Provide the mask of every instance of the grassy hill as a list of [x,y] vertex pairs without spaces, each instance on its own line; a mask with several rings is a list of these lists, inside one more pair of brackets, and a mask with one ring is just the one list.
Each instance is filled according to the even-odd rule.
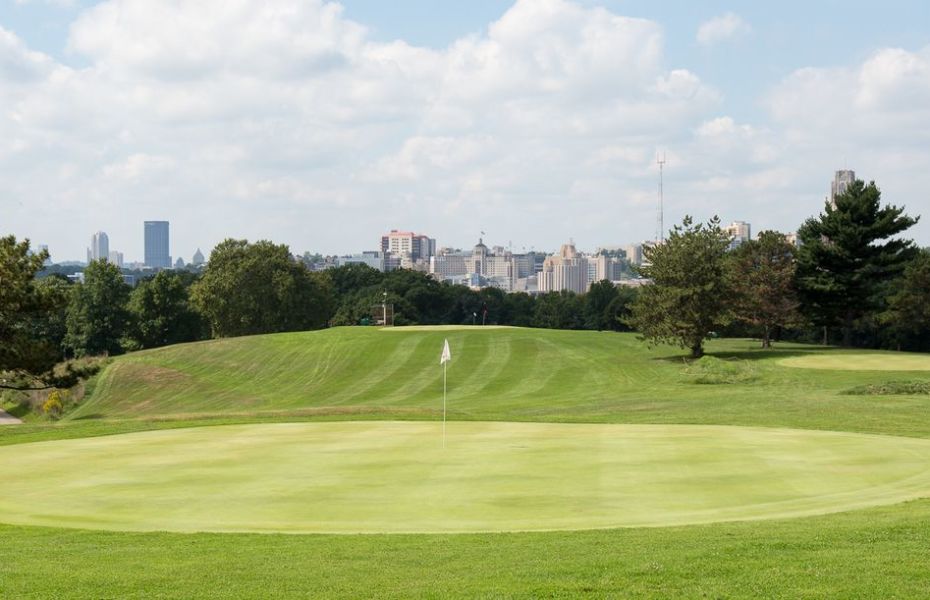
[[169,347],[118,357],[99,377],[91,397],[67,417],[70,421],[151,419],[186,420],[201,418],[284,419],[315,417],[433,419],[440,408],[443,376],[438,360],[444,338],[448,338],[454,355],[448,371],[449,418],[477,420],[686,423],[784,426],[921,435],[930,432],[930,410],[920,398],[909,396],[881,397],[844,395],[850,388],[900,378],[929,378],[927,372],[848,371],[793,368],[782,363],[826,356],[839,365],[864,353],[787,344],[762,352],[753,340],[716,340],[707,349],[721,361],[711,361],[710,382],[717,381],[720,366],[738,370],[734,383],[698,383],[707,373],[688,365],[681,350],[669,347],[650,349],[633,334],[480,327],[476,328],[339,328],[321,331],[235,338]]
[[[63,421],[0,427],[0,445],[9,446],[9,465],[33,454],[23,442],[231,422],[366,419],[435,419],[439,408],[442,378],[438,360],[443,338],[449,337],[454,357],[448,373],[451,418],[477,420],[730,424],[884,433],[930,438],[930,398],[926,395],[859,395],[842,393],[893,380],[930,381],[930,371],[910,370],[923,364],[919,355],[831,350],[785,343],[763,352],[750,340],[717,340],[707,346],[714,359],[689,366],[677,348],[649,349],[630,334],[509,329],[387,330],[353,328],[213,341],[142,352],[116,358],[97,379],[92,395]],[[587,531],[453,535],[321,535],[140,533],[0,525],[0,598],[210,598],[325,597],[530,597],[927,598],[926,567],[930,545],[930,498],[893,505],[806,518],[691,526]],[[50,458],[42,467],[81,479],[73,468]],[[168,459],[156,450],[141,457],[156,462]],[[219,505],[230,502],[220,491],[213,497]]]

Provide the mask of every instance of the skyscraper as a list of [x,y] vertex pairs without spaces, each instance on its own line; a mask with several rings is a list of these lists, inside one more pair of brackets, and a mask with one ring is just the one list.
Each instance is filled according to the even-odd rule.
[[169,221],[144,221],[144,260],[145,266],[153,268],[164,268],[166,269],[171,267],[171,260],[169,246]]
[[92,237],[91,244],[88,255],[88,260],[108,260],[109,256],[109,250],[108,237],[106,233],[98,230]]
[[835,172],[835,176],[833,182],[831,182],[831,193],[829,199],[831,205],[835,206],[835,197],[844,193],[845,193],[850,184],[851,184],[856,180],[855,172],[851,170],[839,170]]

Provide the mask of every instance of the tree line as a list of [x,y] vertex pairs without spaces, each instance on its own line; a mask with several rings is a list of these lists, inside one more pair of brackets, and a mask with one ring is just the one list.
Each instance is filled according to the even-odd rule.
[[58,273],[39,278],[47,253],[30,251],[29,242],[0,237],[0,388],[66,387],[82,375],[80,357],[107,355],[211,338],[306,330],[371,322],[372,308],[384,302],[394,305],[394,324],[493,324],[565,329],[636,330],[649,342],[679,344],[697,358],[710,335],[758,336],[766,347],[774,337],[899,349],[930,350],[930,254],[901,235],[917,221],[898,207],[881,205],[878,187],[858,181],[799,229],[799,248],[778,233],[766,232],[733,250],[717,218],[698,224],[689,217],[673,229],[665,243],[644,249],[647,263],[639,272],[652,282],[637,290],[597,281],[585,295],[564,291],[535,296],[489,288],[478,291],[436,280],[423,273],[402,269],[385,273],[357,263],[315,273],[293,257],[287,245],[229,239],[216,246],[203,273],[164,270],[130,288],[117,267],[102,260],[86,266],[83,283],[73,283]]
[[689,216],[671,232],[667,242],[644,250],[648,264],[640,271],[654,283],[643,288],[627,322],[652,343],[673,343],[689,350],[694,357],[702,356],[704,341],[714,332],[759,336],[767,348],[773,334],[803,340],[854,346],[930,351],[930,251],[920,249],[903,235],[919,218],[906,215],[903,208],[881,204],[881,194],[875,183],[856,182],[826,205],[823,213],[806,221],[798,231],[799,247],[777,232],[766,232],[733,250],[716,217],[706,223],[695,223]]

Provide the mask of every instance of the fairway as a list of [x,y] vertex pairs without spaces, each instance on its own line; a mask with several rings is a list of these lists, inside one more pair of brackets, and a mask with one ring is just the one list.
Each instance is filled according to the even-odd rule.
[[428,422],[345,422],[244,425],[181,429],[28,444],[0,448],[5,480],[0,492],[0,516],[7,523],[141,531],[286,532],[290,533],[465,532],[577,529],[669,525],[810,515],[899,502],[930,494],[930,440],[797,430],[709,426],[494,423],[450,423],[446,450],[441,449],[440,424]]
[[799,368],[833,370],[856,371],[930,371],[930,355],[924,354],[888,353],[853,353],[837,352],[825,354],[816,354],[787,358],[780,361],[783,366]]

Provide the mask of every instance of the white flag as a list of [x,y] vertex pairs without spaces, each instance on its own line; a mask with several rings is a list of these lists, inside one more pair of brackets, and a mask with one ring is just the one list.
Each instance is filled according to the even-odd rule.
[[444,345],[441,356],[440,363],[442,365],[451,360],[451,353],[447,338],[444,342]]

